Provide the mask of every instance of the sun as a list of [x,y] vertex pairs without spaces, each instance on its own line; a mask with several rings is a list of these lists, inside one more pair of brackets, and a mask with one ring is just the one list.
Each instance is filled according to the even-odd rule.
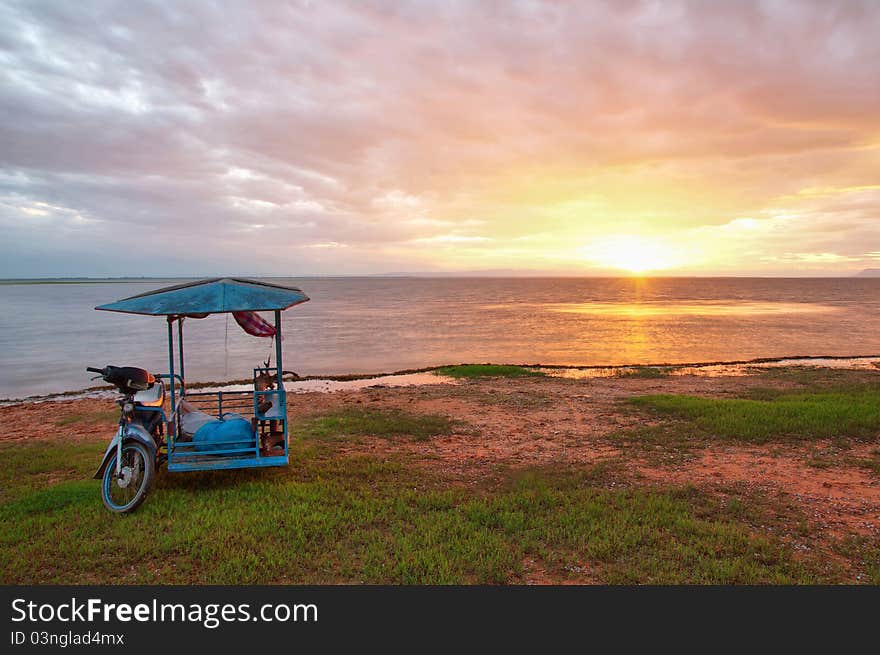
[[581,249],[584,258],[592,263],[605,267],[623,270],[635,275],[665,270],[678,266],[682,263],[680,255],[676,250],[662,239],[630,235],[616,235],[600,239]]

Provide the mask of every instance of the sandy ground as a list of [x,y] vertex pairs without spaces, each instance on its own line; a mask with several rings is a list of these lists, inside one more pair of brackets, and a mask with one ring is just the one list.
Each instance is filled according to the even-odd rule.
[[[660,462],[628,450],[608,436],[646,424],[644,417],[621,406],[626,397],[651,393],[690,393],[718,397],[740,395],[749,387],[767,387],[767,380],[759,377],[717,377],[675,376],[660,379],[614,378],[571,380],[552,378],[504,378],[469,381],[454,385],[426,385],[397,388],[373,387],[359,390],[288,395],[289,413],[293,420],[347,407],[395,408],[418,414],[443,414],[461,422],[452,433],[423,440],[367,438],[340,443],[340,452],[400,457],[448,477],[453,484],[478,485],[508,469],[551,464],[584,465],[609,460],[619,461],[635,484],[689,484],[716,493],[733,485],[754,493],[775,495],[800,508],[824,536],[839,538],[854,534],[880,537],[880,477],[870,470],[844,464],[821,469],[809,464],[810,454],[831,444],[753,446],[725,444],[694,451],[691,456]],[[112,401],[85,399],[0,407],[0,440],[8,442],[35,439],[93,440],[106,441],[113,432],[113,419],[77,420],[60,427],[56,424],[62,419],[114,410]],[[871,457],[878,444],[854,445],[846,456]],[[539,582],[542,568],[537,561],[529,566]]]

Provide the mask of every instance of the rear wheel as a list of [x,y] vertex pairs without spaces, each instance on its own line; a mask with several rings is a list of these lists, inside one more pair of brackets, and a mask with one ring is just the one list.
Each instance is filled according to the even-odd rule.
[[122,444],[121,469],[117,476],[116,468],[117,453],[114,452],[105,469],[102,484],[102,500],[107,509],[115,513],[124,513],[133,511],[144,501],[152,486],[155,474],[155,462],[148,448],[139,442],[130,441]]

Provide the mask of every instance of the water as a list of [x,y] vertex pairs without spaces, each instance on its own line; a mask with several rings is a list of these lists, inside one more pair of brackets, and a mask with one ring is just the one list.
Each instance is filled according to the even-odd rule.
[[[283,280],[301,287],[313,300],[284,312],[284,368],[305,375],[386,372],[452,363],[477,362],[571,365],[610,365],[720,361],[803,355],[874,355],[880,353],[880,279],[860,278],[813,279],[608,279],[312,278]],[[154,282],[117,283],[0,285],[0,398],[74,390],[90,385],[85,365],[130,364],[156,371],[168,370],[165,319],[94,311],[93,306],[171,284]],[[269,355],[270,341],[245,335],[231,318],[221,315],[185,322],[187,378],[192,381],[214,381],[250,377],[252,368]]]

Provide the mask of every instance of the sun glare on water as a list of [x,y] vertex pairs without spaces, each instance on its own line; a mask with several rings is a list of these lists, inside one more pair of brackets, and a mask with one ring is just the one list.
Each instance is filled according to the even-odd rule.
[[602,239],[582,249],[584,258],[593,264],[625,271],[638,276],[650,272],[666,270],[682,264],[680,253],[662,240],[630,235],[622,235]]

